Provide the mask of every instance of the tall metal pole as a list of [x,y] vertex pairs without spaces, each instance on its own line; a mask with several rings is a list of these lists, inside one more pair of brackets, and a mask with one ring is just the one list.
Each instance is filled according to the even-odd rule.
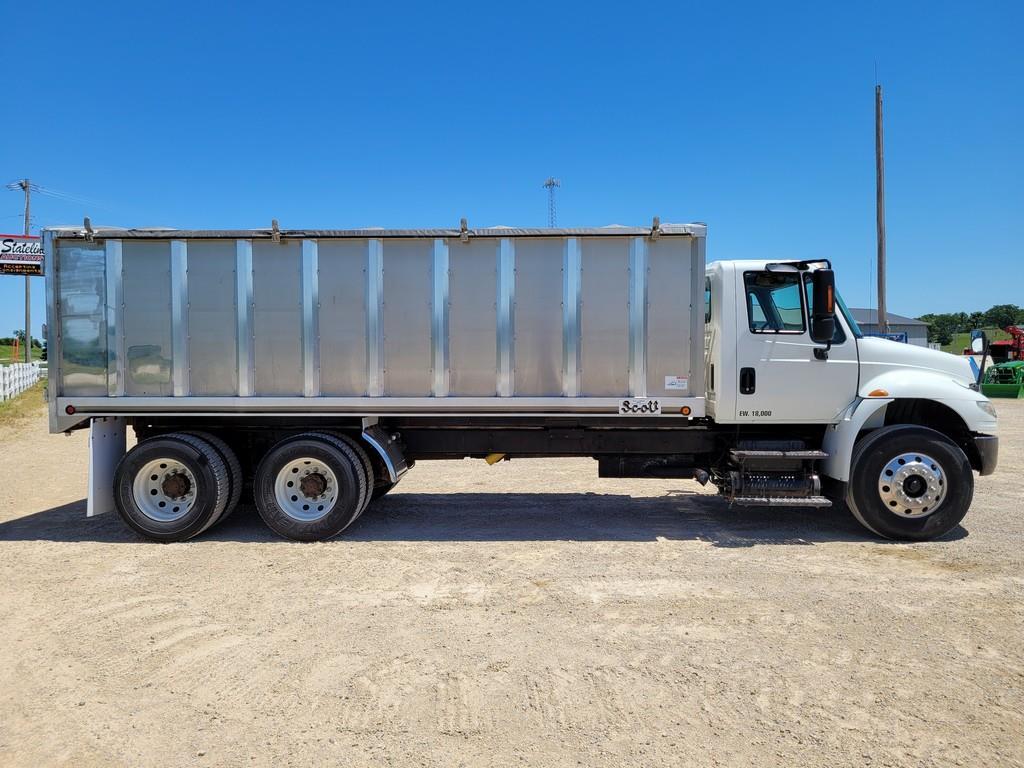
[[876,217],[877,239],[877,321],[881,333],[889,333],[886,298],[886,245],[884,191],[884,162],[882,112],[882,85],[876,85],[875,97],[875,136],[876,158]]
[[548,224],[550,228],[554,228],[556,224],[555,189],[561,186],[560,180],[550,177],[544,182],[543,187],[548,190],[549,199],[548,202]]
[[[31,290],[30,275],[24,275],[25,311],[24,359],[25,363],[31,363],[31,334],[30,330],[31,320]],[[18,182],[24,193],[25,202],[24,211],[24,232],[26,236],[30,235],[30,194],[31,188],[29,179],[24,179]]]

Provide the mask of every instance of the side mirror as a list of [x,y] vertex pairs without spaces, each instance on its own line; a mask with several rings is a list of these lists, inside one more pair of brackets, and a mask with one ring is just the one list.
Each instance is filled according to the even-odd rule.
[[813,310],[810,325],[810,333],[812,341],[816,343],[828,344],[832,341],[835,330],[835,293],[834,272],[830,269],[818,269],[812,274]]
[[983,354],[987,347],[987,339],[984,331],[976,331],[972,334],[971,345],[972,354]]

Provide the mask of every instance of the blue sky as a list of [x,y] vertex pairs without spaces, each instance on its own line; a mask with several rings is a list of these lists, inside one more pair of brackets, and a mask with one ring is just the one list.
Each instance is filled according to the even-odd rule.
[[[708,258],[831,257],[849,305],[873,303],[874,216],[873,93],[875,66],[886,95],[887,210],[891,310],[910,315],[1024,302],[1021,225],[1024,221],[1024,57],[1021,3],[758,3],[574,4],[549,2],[508,4],[250,3],[3,3],[0,27],[22,39],[28,55],[4,58],[1,92],[7,107],[0,135],[0,182],[26,177],[45,187],[92,201],[89,205],[41,195],[34,200],[33,227],[80,222],[84,213],[100,224],[210,228],[267,226],[272,217],[288,227],[448,226],[467,216],[472,225],[544,225],[546,217],[545,177],[560,177],[559,225],[644,224],[652,219],[709,223]],[[22,278],[0,276],[0,336],[22,325]],[[20,231],[21,197],[0,188],[0,231]],[[34,330],[43,319],[42,280],[35,280]]]

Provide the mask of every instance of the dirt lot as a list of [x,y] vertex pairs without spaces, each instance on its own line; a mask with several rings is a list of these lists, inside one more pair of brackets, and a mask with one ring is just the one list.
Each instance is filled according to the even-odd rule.
[[162,545],[140,542],[114,515],[85,519],[86,435],[48,436],[42,414],[0,435],[0,765],[544,765],[991,765],[1024,765],[1024,579],[1022,575],[1024,402],[1003,401],[1000,472],[978,482],[974,506],[963,527],[941,542],[911,546],[874,541],[841,512],[730,510],[689,482],[600,480],[588,460],[424,463],[346,535],[329,543],[305,545],[275,540],[250,508],[190,544]]

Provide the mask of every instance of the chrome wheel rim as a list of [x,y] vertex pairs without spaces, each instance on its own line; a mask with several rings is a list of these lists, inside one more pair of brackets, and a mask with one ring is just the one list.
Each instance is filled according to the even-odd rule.
[[275,481],[275,498],[280,509],[288,516],[298,521],[311,522],[318,520],[330,513],[336,503],[338,494],[338,481],[335,472],[321,460],[308,457],[304,457],[287,462],[278,472]]
[[173,522],[186,516],[194,506],[197,496],[197,483],[194,475],[186,465],[179,461],[168,458],[159,458],[146,463],[136,475],[133,484],[133,497],[138,508],[147,517],[158,522]]
[[879,477],[878,492],[883,503],[890,512],[903,518],[921,518],[932,514],[941,507],[947,494],[946,475],[941,465],[934,459],[922,453],[903,453],[891,459],[883,468]]

